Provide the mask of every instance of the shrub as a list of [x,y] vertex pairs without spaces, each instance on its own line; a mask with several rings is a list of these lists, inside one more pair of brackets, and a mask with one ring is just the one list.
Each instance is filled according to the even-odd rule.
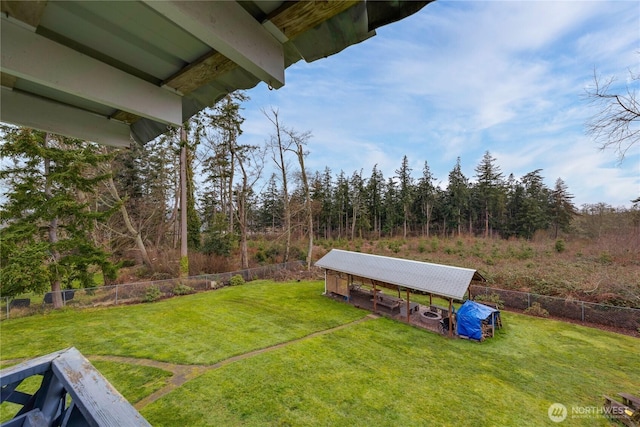
[[254,257],[256,261],[260,264],[262,264],[266,262],[268,257],[267,256],[263,249],[261,248],[256,252]]
[[172,274],[164,272],[155,272],[149,276],[149,280],[154,281],[169,280],[173,278],[174,277]]
[[174,286],[173,293],[175,295],[184,295],[189,294],[194,292],[194,290],[192,287],[179,283],[175,288]]
[[520,249],[520,251],[515,254],[515,258],[519,259],[520,260],[524,260],[528,259],[533,258],[534,254],[534,251],[532,247],[526,245],[522,245]]
[[560,253],[564,252],[566,248],[565,243],[566,242],[562,239],[558,239],[555,243],[555,248],[556,252]]
[[245,280],[244,279],[241,275],[238,274],[231,277],[230,282],[230,286],[237,286],[245,284]]
[[487,294],[475,295],[474,300],[480,303],[484,302],[495,303],[498,309],[503,309],[504,307],[504,302],[499,295],[495,293],[490,293],[492,294]]
[[530,315],[540,317],[545,317],[545,318],[549,316],[549,312],[541,306],[538,302],[534,302],[530,307],[524,310],[524,313]]
[[160,298],[162,294],[158,286],[154,285],[153,285],[148,288],[147,288],[144,299],[144,302],[153,302]]
[[223,256],[229,256],[236,243],[236,239],[233,234],[229,233],[212,232],[205,236],[203,247],[202,249],[205,254],[213,254]]
[[600,254],[599,261],[601,264],[605,264],[607,265],[612,264],[613,260],[613,258],[611,254],[609,252],[605,251]]
[[388,247],[393,253],[397,253],[400,251],[401,245],[402,245],[400,241],[397,241],[395,240],[388,243]]

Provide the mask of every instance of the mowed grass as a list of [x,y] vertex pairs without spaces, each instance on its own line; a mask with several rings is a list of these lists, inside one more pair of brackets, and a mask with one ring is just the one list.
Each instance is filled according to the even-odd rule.
[[128,356],[182,364],[212,364],[232,356],[299,338],[314,332],[331,328],[364,317],[368,313],[340,304],[335,304],[321,295],[323,288],[316,282],[277,283],[265,281],[256,281],[237,288],[224,288],[214,292],[202,293],[152,303],[106,308],[77,310],[72,309],[0,322],[0,359],[32,357],[72,346],[84,354]]
[[[450,339],[386,318],[366,320],[326,334],[307,338],[211,370],[140,410],[154,426],[276,426],[374,426],[422,425],[525,426],[555,425],[546,414],[551,403],[558,402],[570,408],[601,407],[603,394],[614,395],[621,391],[640,393],[640,339],[561,322],[503,312],[504,329],[494,338],[481,343]],[[368,313],[321,296],[322,282],[279,283],[259,282],[150,304],[108,309],[64,312],[0,323],[1,359],[37,356],[72,344],[86,355],[110,354],[194,364],[209,364],[256,349],[291,340],[362,318]],[[117,386],[119,380],[129,396],[137,389],[136,400],[158,387],[120,380],[112,364],[104,374]],[[586,418],[570,418],[561,425],[610,425],[609,421],[596,415]],[[152,380],[160,383],[167,378],[158,375]],[[85,332],[88,323],[97,333]]]

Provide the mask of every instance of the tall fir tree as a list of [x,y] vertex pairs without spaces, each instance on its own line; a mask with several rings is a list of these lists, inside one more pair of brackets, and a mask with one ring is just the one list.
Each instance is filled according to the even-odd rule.
[[462,173],[460,156],[458,157],[455,166],[449,174],[449,182],[447,188],[447,199],[450,224],[456,227],[458,236],[460,236],[462,231],[463,217],[469,206],[469,186],[467,177]]
[[429,238],[432,218],[437,194],[437,190],[434,184],[435,179],[426,160],[424,164],[422,176],[419,178],[416,190],[416,200],[417,208],[423,229],[422,234]]
[[[53,293],[53,304],[56,309],[63,305],[61,290],[72,286],[73,281],[78,281],[82,287],[92,286],[94,269],[101,268],[105,278],[115,278],[116,269],[109,259],[109,254],[95,244],[91,237],[96,222],[104,221],[113,213],[113,209],[102,211],[92,210],[88,196],[94,193],[97,187],[107,176],[97,173],[99,164],[109,160],[109,156],[100,154],[90,144],[24,128],[6,127],[2,128],[3,142],[0,146],[0,156],[11,161],[0,169],[0,176],[7,190],[5,194],[6,201],[0,211],[0,220],[4,225],[0,240],[0,290],[3,296],[12,296],[27,291],[41,292],[50,289]],[[84,201],[77,200],[79,193],[84,195]]]
[[578,214],[577,209],[571,200],[575,197],[569,193],[568,188],[564,181],[560,177],[556,181],[554,189],[551,192],[551,220],[554,230],[554,238],[558,238],[560,231],[568,232],[572,218]]
[[412,170],[409,165],[408,157],[405,155],[402,160],[401,167],[395,171],[397,175],[399,187],[399,199],[402,207],[403,229],[403,238],[407,237],[410,217],[411,207],[414,198],[413,189],[413,179],[411,175]]
[[528,239],[532,238],[536,231],[548,228],[550,222],[549,207],[550,205],[549,190],[544,184],[540,168],[523,176],[520,183],[523,187],[523,198],[517,218],[517,235]]
[[484,233],[485,237],[489,236],[491,227],[496,223],[491,220],[495,218],[495,213],[502,209],[503,193],[503,189],[502,180],[503,176],[498,165],[496,165],[496,159],[492,157],[489,151],[486,151],[481,161],[475,170],[477,179],[477,193],[479,197],[479,203],[482,210]]
[[383,198],[385,182],[383,174],[378,168],[376,163],[373,168],[371,175],[367,183],[366,190],[366,196],[368,211],[368,215],[372,223],[372,231],[376,237],[380,238],[382,229],[383,207]]

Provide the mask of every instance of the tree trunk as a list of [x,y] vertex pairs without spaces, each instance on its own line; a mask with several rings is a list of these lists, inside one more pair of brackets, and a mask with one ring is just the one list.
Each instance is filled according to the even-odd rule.
[[238,195],[237,196],[238,203],[237,210],[237,220],[240,231],[241,264],[243,269],[249,269],[249,263],[247,241],[248,228],[247,209],[246,209],[248,193],[249,193],[248,176],[240,156],[237,157],[242,174],[242,186]]
[[180,260],[179,267],[180,265],[179,277],[187,277],[189,273],[188,248],[187,223],[187,174],[186,170],[187,154],[187,140],[186,131],[183,126],[181,129],[181,140],[180,144],[181,148],[180,153]]
[[307,270],[310,270],[312,261],[313,243],[313,214],[311,202],[311,195],[304,163],[304,155],[302,141],[297,141],[296,154],[300,165],[302,182],[305,195],[305,208],[307,215],[309,240],[308,249],[306,260],[307,264]]
[[426,237],[429,238],[430,236],[430,225],[433,208],[432,204],[431,206],[428,202],[426,212],[427,210],[426,221]]
[[486,202],[485,207],[485,237],[486,239],[489,235],[489,215],[488,202]]
[[[125,205],[120,197],[112,177],[110,176],[107,181],[107,187],[111,195],[116,202],[120,204],[120,211],[129,234],[133,239],[136,246],[140,254],[144,264],[153,272],[153,267],[143,240],[140,231],[135,228],[132,222]],[[111,167],[109,164],[109,168],[111,171]]]
[[248,191],[246,187],[246,178],[243,187],[243,194],[239,195],[238,206],[238,222],[240,230],[240,238],[241,260],[241,264],[243,269],[248,269],[249,267],[248,249],[247,240],[247,225],[246,202],[246,191]]
[[355,240],[354,239],[355,233],[356,220],[357,222],[357,216],[356,207],[354,206],[352,210],[353,216],[352,215],[351,232],[351,241]]
[[[56,217],[49,222],[48,231],[49,244],[52,246],[51,255],[51,264],[55,265],[59,263],[60,257],[60,253],[54,248],[55,244],[59,241],[57,232],[58,230],[58,218]],[[63,302],[61,290],[61,282],[59,277],[57,274],[51,278],[51,286],[53,307],[56,309],[63,307]],[[44,165],[46,181],[44,192],[46,197],[49,199],[53,198],[50,178],[51,160],[47,158],[44,161]],[[45,148],[47,147],[50,139],[50,134],[47,133],[44,142]]]
[[[54,309],[63,308],[63,303],[60,278],[56,275],[51,280],[52,300]],[[57,232],[58,228],[58,219],[56,218],[50,220],[48,234],[50,243],[55,244],[58,240]],[[60,257],[60,253],[56,250],[51,250],[51,259],[53,264],[58,264]],[[48,168],[49,159],[45,160],[46,168]],[[46,191],[50,193],[49,187]]]

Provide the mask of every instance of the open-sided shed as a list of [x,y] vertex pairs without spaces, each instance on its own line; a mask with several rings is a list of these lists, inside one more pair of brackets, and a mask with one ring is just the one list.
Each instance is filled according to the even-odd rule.
[[[407,296],[407,321],[409,321],[409,290],[419,291],[432,295],[440,296],[449,300],[449,312],[451,312],[453,300],[463,300],[472,280],[486,281],[476,270],[458,267],[355,252],[333,249],[314,264],[325,269],[325,293],[332,293],[349,298],[354,279],[371,283],[374,289],[379,286],[406,290]],[[374,311],[376,308],[376,299],[374,299]]]

